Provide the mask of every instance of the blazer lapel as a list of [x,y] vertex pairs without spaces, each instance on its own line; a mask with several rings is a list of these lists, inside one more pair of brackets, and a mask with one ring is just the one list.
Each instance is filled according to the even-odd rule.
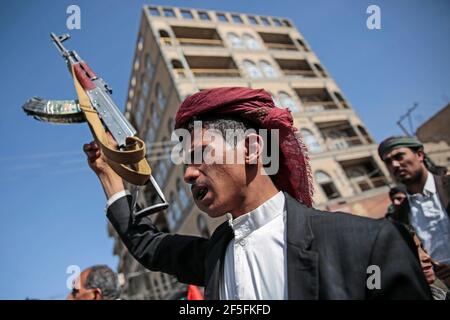
[[312,243],[314,239],[307,211],[310,209],[300,204],[294,199],[289,194],[285,193],[287,206],[287,266],[288,298],[296,300],[317,300],[319,297],[319,276],[318,261],[319,257],[317,252],[311,250]]
[[205,291],[205,299],[210,300],[219,300],[220,296],[219,292],[220,288],[219,286],[221,271],[223,267],[223,261],[225,256],[225,252],[228,244],[234,236],[233,230],[226,221],[224,224],[218,227],[216,231],[211,238],[211,243],[206,260]]

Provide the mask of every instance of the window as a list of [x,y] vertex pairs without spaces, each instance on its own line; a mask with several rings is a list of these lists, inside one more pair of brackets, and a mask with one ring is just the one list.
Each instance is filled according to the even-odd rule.
[[182,216],[182,211],[178,203],[175,198],[174,192],[171,192],[169,197],[171,206],[170,204],[167,214],[167,217],[169,228],[173,231],[178,223]]
[[164,10],[163,8],[164,16],[169,17],[175,17],[175,14],[173,10],[168,8],[165,8]]
[[283,24],[288,27],[291,27],[292,26],[290,22],[287,20],[283,20]]
[[168,171],[168,170],[170,166],[170,160],[166,159],[165,160],[166,156],[164,154],[160,153],[158,153],[156,162],[155,171],[156,171],[155,176],[156,181],[161,185],[164,185],[167,179]]
[[156,107],[154,106],[156,105],[152,105],[152,108],[151,113],[152,111],[151,118],[153,123],[158,124],[159,124],[160,118],[159,114]]
[[157,90],[157,96],[158,104],[160,109],[164,109],[166,106],[166,98],[160,85],[158,83],[157,87],[156,92]]
[[135,121],[138,127],[140,127],[144,118],[145,106],[145,101],[143,96],[141,96],[138,103],[135,115]]
[[175,72],[178,76],[183,77],[185,76],[184,69],[182,63],[178,60],[175,59],[171,60],[172,67]]
[[278,73],[277,72],[272,65],[268,62],[263,60],[264,61],[260,61],[260,65],[262,70],[264,74],[267,78],[274,78],[278,77]]
[[149,8],[150,14],[150,15],[155,16],[160,16],[160,12],[159,12],[158,8],[152,7]]
[[289,108],[292,112],[298,112],[299,110],[298,106],[297,105],[291,96],[285,92],[283,92],[283,91],[279,93],[278,98],[281,105],[281,107],[285,107]]
[[232,19],[234,23],[243,23],[243,22],[242,18],[238,15],[234,14],[233,16],[232,14]]
[[276,18],[272,19],[273,22],[275,26],[281,27],[283,25],[279,19],[274,19]]
[[308,150],[312,153],[314,153],[322,151],[322,149],[317,139],[313,133],[310,130],[306,129],[301,129],[300,132],[302,136],[304,142],[308,148]]
[[145,65],[146,71],[148,78],[152,78],[153,77],[154,67],[153,65],[149,54],[146,54],[145,59]]
[[309,51],[306,45],[301,39],[297,39],[298,44],[301,46],[302,50],[307,51]]
[[270,23],[269,19],[265,17],[261,17],[260,19],[261,19],[263,25],[268,26],[270,26]]
[[255,50],[260,49],[261,47],[258,41],[256,41],[254,37],[249,34],[243,34],[242,38],[245,45],[248,49]]
[[192,15],[191,11],[187,10],[181,10],[181,14],[184,19],[187,19],[191,20],[193,19],[193,15]]
[[228,22],[228,19],[225,14],[219,13],[217,13],[217,19],[222,22]]
[[316,181],[321,187],[328,199],[333,199],[341,197],[333,182],[330,176],[326,173],[322,171],[318,171],[315,173],[315,177]]
[[234,33],[228,33],[227,36],[228,40],[233,48],[243,48],[243,44],[241,38],[237,35]]
[[148,131],[147,129],[146,138],[147,147],[152,144],[154,140],[156,135],[156,131],[154,127],[151,125],[152,121],[150,121]]
[[210,18],[207,12],[198,12],[199,18],[202,20],[210,20]]
[[260,70],[252,61],[246,60],[244,62],[244,66],[249,77],[254,78],[262,78],[262,74]]
[[255,25],[259,24],[256,18],[257,17],[249,16],[248,15],[248,19],[250,23],[251,24]]
[[190,202],[190,200],[188,196],[185,188],[182,183],[180,178],[178,178],[177,181],[177,191],[179,198],[181,204],[183,209],[185,209],[189,206]]
[[147,98],[149,91],[149,86],[148,81],[146,81],[145,77],[142,77],[143,85],[142,83],[143,89],[143,94],[145,99]]
[[139,35],[137,47],[138,51],[141,51],[143,47],[144,43],[144,39],[141,35],[140,37]]

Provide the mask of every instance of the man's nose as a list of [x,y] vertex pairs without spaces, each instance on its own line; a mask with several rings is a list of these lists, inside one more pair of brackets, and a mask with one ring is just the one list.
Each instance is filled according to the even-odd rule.
[[190,164],[191,165],[187,165],[184,175],[184,181],[188,184],[194,184],[198,177],[199,177],[200,173],[197,167],[197,166]]

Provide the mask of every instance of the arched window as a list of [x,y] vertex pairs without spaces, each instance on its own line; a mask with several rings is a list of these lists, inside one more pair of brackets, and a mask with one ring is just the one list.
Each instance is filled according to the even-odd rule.
[[171,61],[172,67],[175,73],[179,76],[184,77],[185,75],[184,68],[182,64],[179,60],[175,59],[174,59],[172,60]]
[[173,231],[176,227],[182,216],[182,211],[178,203],[175,198],[174,192],[171,192],[170,195],[169,200],[170,198],[170,204],[169,208],[167,212],[167,219],[170,230]]
[[137,125],[137,127],[140,127],[142,124],[144,118],[145,112],[145,100],[143,96],[141,96],[138,103],[135,115],[135,121]]
[[187,208],[189,206],[190,202],[190,201],[185,188],[183,184],[182,183],[180,178],[178,178],[177,181],[177,191],[179,199],[183,209]]
[[148,81],[144,78],[146,77],[142,77],[142,83],[143,91],[143,95],[145,99],[148,97],[149,90],[149,86]]
[[306,129],[301,129],[300,132],[303,138],[304,143],[307,145],[309,151],[313,153],[319,152],[322,151],[321,145],[319,143],[317,139],[313,133],[310,130]]
[[357,125],[357,128],[367,141],[369,143],[373,143],[373,141],[368,133],[364,127],[360,125]]
[[315,179],[316,181],[321,187],[328,199],[332,199],[339,198],[340,196],[339,192],[335,186],[331,178],[328,174],[323,171],[317,171],[315,174]]
[[160,85],[158,84],[157,83],[156,90],[158,103],[159,107],[161,110],[165,108],[166,106],[166,98],[162,89]]
[[155,105],[153,104],[151,107],[151,119],[152,123],[157,124],[159,123],[160,119],[160,117],[157,109]]
[[153,77],[154,71],[154,67],[152,63],[151,58],[149,54],[146,54],[145,59],[145,67],[148,78],[151,79]]
[[261,63],[260,64],[261,68],[264,74],[267,78],[274,78],[278,77],[278,74],[274,67],[268,62],[263,60],[259,62]]
[[233,48],[242,48],[244,47],[242,41],[240,37],[234,33],[231,32],[227,34],[227,38]]
[[165,30],[159,30],[159,34],[162,44],[170,45],[172,44],[171,39],[169,33]]
[[155,138],[156,132],[156,131],[152,124],[150,123],[153,121],[150,121],[149,127],[148,127],[146,135],[146,139],[147,147],[152,144]]
[[280,104],[281,107],[285,107],[289,108],[292,112],[298,112],[299,110],[298,106],[290,95],[283,91],[281,91],[278,96],[278,97]]
[[261,49],[260,43],[251,35],[246,33],[244,33],[242,37],[244,43],[247,48],[251,50],[256,50]]
[[262,74],[260,70],[252,61],[246,60],[244,62],[244,66],[248,75],[252,78],[256,79],[257,78],[262,78]]

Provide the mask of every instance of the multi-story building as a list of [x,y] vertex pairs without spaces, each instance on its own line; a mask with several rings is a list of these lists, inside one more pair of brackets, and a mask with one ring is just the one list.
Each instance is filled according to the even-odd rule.
[[[156,179],[162,188],[171,206],[166,212],[153,216],[154,221],[160,228],[177,233],[208,236],[222,220],[215,221],[210,219],[196,208],[185,183],[181,166],[174,166],[169,158],[170,142],[176,110],[185,97],[202,89],[224,86],[240,86],[265,89],[271,93],[276,104],[290,109],[306,144],[309,148],[315,187],[315,206],[326,210],[345,210],[356,214],[378,217],[384,215],[387,206],[388,172],[376,154],[377,147],[367,129],[335,82],[312,50],[303,36],[289,19],[274,17],[173,7],[145,6],[143,10],[133,63],[126,106],[126,115],[136,128],[149,147],[149,159]],[[169,293],[179,288],[173,278],[157,273],[148,273],[131,257],[117,238],[114,253],[120,257],[119,271],[125,274],[126,283],[125,290],[130,297],[147,298],[167,298]],[[142,207],[157,201],[154,192],[148,188],[139,200]]]
[[424,144],[424,149],[426,153],[436,165],[445,167],[450,171],[450,132],[449,128],[450,118],[450,104],[448,104],[422,124],[416,131],[416,135]]

